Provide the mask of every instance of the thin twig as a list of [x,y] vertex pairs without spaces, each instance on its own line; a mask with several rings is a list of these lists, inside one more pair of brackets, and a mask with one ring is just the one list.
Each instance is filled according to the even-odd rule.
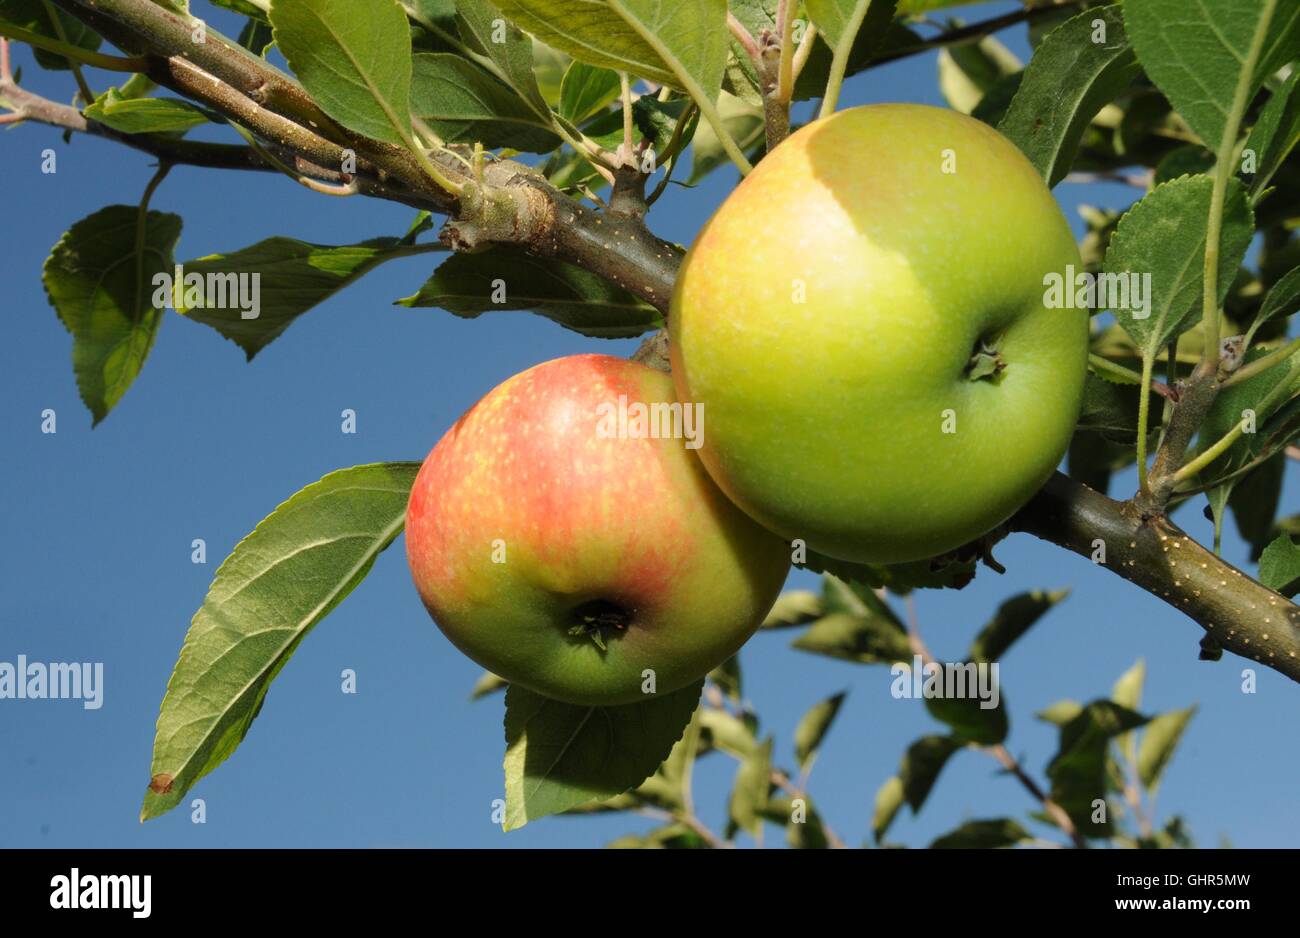
[[[1002,743],[990,746],[975,746],[980,750],[991,756],[1013,775],[1070,838],[1076,848],[1087,848],[1087,842],[1077,830],[1072,819],[1024,770]],[[918,618],[913,595],[909,594],[904,599],[908,628],[909,642],[915,655],[921,658],[924,665],[936,664],[936,660],[924,642],[920,634]]]
[[[786,772],[778,768],[774,768],[771,772],[771,780],[792,798],[807,799],[807,794],[802,786],[794,784]],[[846,845],[842,838],[822,819],[821,827],[826,837],[827,843],[832,849],[846,849]]]
[[729,11],[727,15],[727,26],[732,35],[741,46],[754,63],[757,69],[759,63],[759,51],[757,41],[753,36],[734,14]]
[[714,849],[732,849],[734,845],[725,841],[704,824],[700,819],[690,812],[672,812],[653,807],[643,807],[637,810],[641,815],[664,821],[671,821],[679,823],[687,827],[699,836]]
[[[1105,371],[1130,381],[1134,384],[1140,384],[1142,380],[1142,375],[1135,371],[1101,356],[1090,353],[1088,357],[1089,363],[1095,372]],[[1168,385],[1158,381],[1151,380],[1151,390],[1169,400],[1176,401],[1179,396]]]
[[[86,80],[80,63],[68,57],[67,62],[77,84],[81,95],[87,106],[95,100],[95,96]],[[70,44],[62,22],[58,17],[56,10],[49,0],[42,0],[42,4],[47,16],[51,23],[58,39],[62,42]]]

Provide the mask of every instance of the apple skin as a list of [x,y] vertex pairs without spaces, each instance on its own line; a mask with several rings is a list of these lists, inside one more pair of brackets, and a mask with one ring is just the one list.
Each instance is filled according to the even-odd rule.
[[[1044,307],[1044,274],[1083,268],[1069,226],[1040,176],[1015,146],[988,126],[951,110],[915,105],[874,105],[846,110],[799,130],[763,160],[714,214],[687,255],[676,285],[669,318],[672,368],[680,400],[703,403],[708,429],[700,455],[714,479],[732,499],[766,527],[828,555],[855,562],[896,563],[936,556],[973,541],[1006,519],[1044,483],[1065,452],[1080,410],[1088,350],[1088,312]],[[996,380],[971,380],[966,370],[977,340],[999,334],[1003,369]],[[948,149],[955,153],[956,173],[940,171]],[[955,433],[942,432],[946,410],[956,417]]]
[[[689,685],[734,654],[757,628],[783,586],[790,562],[789,545],[759,526],[728,501],[681,439],[603,438],[597,432],[600,404],[676,402],[670,377],[643,365],[605,355],[577,355],[543,363],[512,377],[484,397],[452,427],[427,457],[412,488],[406,520],[407,558],[420,596],[442,631],[462,652],[500,677],[551,698],[576,704],[600,706],[644,701],[642,670],[653,668],[658,695]],[[626,627],[604,629],[605,652],[588,636],[568,633],[590,611],[618,611]],[[493,562],[494,546],[504,544],[505,563]]]

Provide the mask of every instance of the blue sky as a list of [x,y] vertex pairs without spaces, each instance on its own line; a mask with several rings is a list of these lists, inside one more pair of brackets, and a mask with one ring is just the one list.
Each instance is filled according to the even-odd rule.
[[[86,137],[64,146],[53,129],[30,125],[8,131],[0,145],[5,250],[0,255],[9,338],[0,348],[0,468],[8,495],[0,509],[0,660],[99,661],[105,665],[104,707],[88,712],[72,701],[0,701],[0,846],[173,847],[300,846],[595,846],[653,823],[638,817],[550,818],[505,836],[491,821],[491,802],[502,795],[502,700],[467,701],[480,669],[453,649],[430,621],[411,586],[399,541],[349,599],[312,632],[272,687],[261,715],[237,753],[192,791],[206,802],[207,824],[193,824],[184,809],[142,826],[137,820],[159,704],[186,629],[221,558],[277,503],[334,468],[380,460],[421,459],[455,418],[501,380],[537,362],[581,351],[629,355],[636,343],[585,339],[525,313],[463,321],[440,310],[392,306],[418,288],[439,258],[413,257],[385,265],[299,321],[252,363],[214,331],[169,312],[144,372],[108,420],[93,431],[72,379],[69,338],[44,297],[38,272],[50,248],[70,224],[110,203],[134,204],[153,171],[145,155]],[[1009,747],[1038,779],[1055,749],[1055,730],[1032,715],[1057,699],[1106,697],[1114,680],[1139,657],[1149,665],[1144,712],[1201,704],[1161,789],[1157,814],[1182,813],[1202,845],[1292,846],[1300,832],[1292,781],[1300,762],[1288,739],[1300,690],[1272,671],[1260,669],[1257,694],[1240,693],[1242,660],[1197,661],[1199,627],[1159,601],[1077,556],[1018,534],[997,551],[1007,575],[983,571],[966,591],[920,594],[917,603],[924,634],[938,657],[957,657],[1001,600],[1026,589],[1070,587],[1074,592],[1007,655],[1001,673],[1013,720]],[[875,792],[914,737],[938,730],[919,702],[892,699],[888,672],[791,651],[785,632],[756,637],[742,652],[746,694],[777,741],[778,762],[792,763],[791,732],[805,709],[839,689],[850,693],[817,763],[810,788],[822,814],[851,844],[867,838]],[[184,216],[178,260],[240,248],[273,234],[335,245],[404,232],[414,212],[375,200],[322,198],[279,176],[178,167],[155,194],[152,207]],[[920,816],[900,815],[890,839],[918,846],[969,818],[1024,814],[1031,801],[987,756],[964,751],[949,764]],[[849,81],[842,103],[905,101],[939,103],[933,55],[894,64]],[[672,186],[650,216],[658,234],[686,244],[737,179],[727,167],[693,190]],[[710,755],[697,770],[696,801],[704,821],[721,828],[734,762]],[[1079,203],[1123,207],[1137,192],[1120,186],[1062,184],[1055,191],[1077,231]],[[63,101],[73,92],[67,75],[44,72],[17,50],[27,87]],[[1179,518],[1201,540],[1210,534],[1196,507]],[[197,537],[208,541],[209,564],[192,565],[189,545]],[[1028,58],[1024,28],[1002,34],[1013,50]],[[1223,552],[1245,564],[1246,549],[1230,530]],[[360,693],[340,694],[339,673],[354,668]],[[40,173],[41,149],[58,150],[58,173]],[[1006,10],[999,2],[961,11],[970,20]],[[338,432],[345,407],[358,413],[357,434]],[[234,33],[231,16],[204,8],[214,27]],[[58,412],[58,434],[39,432],[46,407]],[[1294,506],[1297,478],[1292,466],[1282,504]],[[1130,473],[1112,491],[1127,495],[1136,485]],[[795,572],[790,586],[810,586],[814,577]],[[91,72],[97,90],[110,78]]]

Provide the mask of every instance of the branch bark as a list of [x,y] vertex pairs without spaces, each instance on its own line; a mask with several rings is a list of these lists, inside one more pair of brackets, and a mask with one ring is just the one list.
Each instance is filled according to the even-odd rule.
[[1027,532],[1091,559],[1099,546],[1104,546],[1106,567],[1199,622],[1212,642],[1241,656],[1263,664],[1300,682],[1300,608],[1204,548],[1162,514],[1146,515],[1133,503],[1114,501],[1059,473],[1010,521],[1010,529]]

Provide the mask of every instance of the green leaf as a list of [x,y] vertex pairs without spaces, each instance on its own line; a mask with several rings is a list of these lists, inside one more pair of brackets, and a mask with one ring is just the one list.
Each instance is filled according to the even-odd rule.
[[403,147],[411,137],[410,110],[412,63],[410,32],[407,17],[396,0],[273,0],[270,16],[276,42],[297,77],[326,114],[354,132]]
[[163,699],[154,745],[151,785],[145,796],[140,820],[157,817],[178,804],[193,785],[225,760],[243,740],[272,683],[305,636],[363,580],[377,557],[402,531],[409,492],[420,463],[390,463],[359,466],[330,473],[284,502],[240,542],[218,570],[201,608],[195,615]]
[[172,98],[124,98],[117,88],[110,88],[84,111],[86,117],[120,132],[131,134],[156,133],[179,133],[208,122],[211,117],[205,111],[183,100]]
[[1247,139],[1243,153],[1253,154],[1255,169],[1249,185],[1252,196],[1257,198],[1300,140],[1300,93],[1296,92],[1300,84],[1300,70],[1295,70],[1281,88],[1273,93],[1259,115]]
[[[1068,171],[1084,131],[1099,110],[1129,86],[1140,70],[1129,46],[1119,5],[1083,11],[1048,34],[1034,54],[1007,113],[999,123],[999,129],[1022,149],[1047,181],[1054,186]],[[1098,19],[1104,24],[1104,41],[1097,41],[1102,31],[1092,24]]]
[[866,664],[888,663],[912,660],[912,650],[905,630],[884,617],[873,615],[865,616],[848,613],[832,613],[820,619],[791,644],[793,648],[842,660]]
[[455,0],[403,0],[403,6],[414,21],[422,24],[431,23],[441,28],[449,28],[454,32],[457,7]]
[[[653,96],[642,96],[633,103],[634,126],[644,137],[650,140],[659,164],[679,153],[681,147],[690,142],[698,122],[698,112],[693,111],[682,133],[678,144],[669,149],[669,144],[676,128],[690,102],[683,98],[663,103]],[[604,148],[614,150],[624,142],[623,112],[619,109],[602,115],[588,123],[584,128],[585,133]]]
[[771,781],[771,758],[773,741],[770,737],[754,749],[739,763],[729,802],[728,838],[737,830],[743,830],[756,838],[762,825],[762,815],[767,807]]
[[1124,673],[1117,681],[1112,689],[1111,700],[1118,705],[1131,710],[1136,711],[1140,705],[1146,670],[1144,660],[1139,658],[1133,666]]
[[[1261,0],[1202,0],[1193,4],[1183,0],[1127,0],[1124,5],[1125,23],[1139,60],[1150,78],[1208,147],[1217,151],[1225,131],[1233,99],[1253,39],[1267,10]],[[1266,39],[1254,75],[1249,76],[1245,101],[1249,102],[1265,77],[1300,53],[1300,5],[1277,2],[1271,21],[1264,23]]]
[[[1198,453],[1211,447],[1243,420],[1248,410],[1255,414],[1256,433],[1244,433],[1221,455],[1212,463],[1205,476],[1207,480],[1219,477],[1246,463],[1262,440],[1270,438],[1267,422],[1285,400],[1300,390],[1300,382],[1289,376],[1289,365],[1297,360],[1298,353],[1278,365],[1267,369],[1238,384],[1224,388],[1214,400],[1198,432]],[[1275,392],[1286,381],[1289,387],[1283,392],[1283,400],[1265,406],[1267,398]],[[1250,364],[1268,353],[1262,349],[1252,349],[1245,357],[1244,364]]]
[[503,80],[542,118],[551,112],[538,84],[532,41],[516,27],[502,19],[500,11],[486,0],[456,0],[456,9],[460,19],[460,32],[467,39],[478,45],[497,67]]
[[1286,465],[1286,455],[1279,452],[1243,477],[1234,480],[1228,500],[1228,504],[1241,537],[1251,546],[1252,556],[1258,556],[1270,540],[1272,524],[1277,512],[1280,501]]
[[983,95],[971,111],[971,116],[995,128],[999,125],[1009,110],[1015,96],[1023,82],[1025,73],[1023,69],[1014,73],[1006,75],[997,80]]
[[1105,823],[1093,823],[1094,802],[1105,797],[1107,789],[1106,766],[1110,739],[1146,724],[1148,718],[1108,700],[1097,700],[1088,704],[1072,719],[1060,726],[1058,751],[1047,768],[1047,775],[1051,782],[1051,797],[1070,816],[1080,833],[1092,837],[1107,836],[1112,830],[1108,811]]
[[1083,706],[1076,701],[1066,699],[1059,701],[1036,714],[1039,719],[1059,726],[1068,723],[1082,712]]
[[826,574],[822,579],[822,601],[827,613],[851,613],[857,615],[878,615],[901,629],[902,625],[892,610],[869,589],[859,584]]
[[408,307],[438,306],[466,319],[491,311],[526,310],[538,313],[580,334],[600,338],[622,338],[638,336],[662,327],[662,317],[652,306],[590,273],[560,260],[534,257],[516,248],[498,247],[489,251],[451,256],[434,273],[417,294],[397,301]]
[[[979,690],[977,665],[973,663],[938,663],[946,672],[954,668],[955,680],[965,680],[965,690],[957,696],[928,696],[924,698],[926,708],[933,717],[949,726],[954,738],[983,745],[995,745],[1005,741],[1009,728],[1005,696],[999,689],[997,707],[984,707],[988,701],[974,695]],[[900,679],[911,680],[910,674]]]
[[822,742],[839,711],[847,692],[840,692],[817,704],[804,714],[795,730],[794,739],[796,756],[801,772],[805,774],[810,771]]
[[[1139,708],[1146,671],[1144,660],[1139,658],[1132,667],[1121,676],[1112,689],[1111,700],[1115,703],[1130,710],[1135,711]],[[1131,761],[1134,757],[1132,731],[1117,736],[1117,744],[1125,757]]]
[[[1084,400],[1078,424],[1078,430],[1099,435],[1107,441],[1132,445],[1136,440],[1137,417],[1140,400],[1140,391],[1136,385],[1120,385],[1089,372],[1085,381]],[[1150,402],[1154,409],[1152,413],[1158,413],[1159,398],[1152,392]]]
[[1007,848],[1032,838],[1029,832],[1015,820],[1006,818],[967,821],[957,828],[939,837],[930,844],[930,849],[976,849]]
[[824,610],[821,598],[813,591],[798,590],[785,592],[780,595],[760,627],[764,629],[786,628],[803,625],[822,617]]
[[1159,162],[1155,170],[1152,185],[1159,185],[1184,176],[1206,174],[1212,172],[1215,162],[1215,156],[1199,144],[1189,144],[1173,150]]
[[694,763],[700,748],[702,732],[700,717],[703,708],[697,708],[685,731],[657,770],[632,791],[602,804],[606,806],[621,805],[625,807],[634,807],[647,803],[671,812],[681,812],[690,802],[691,780]]
[[872,822],[872,832],[874,841],[878,846],[904,803],[905,791],[902,779],[896,775],[886,780],[877,791]]
[[1281,317],[1288,317],[1300,308],[1300,267],[1296,267],[1277,280],[1269,290],[1262,301],[1253,328],[1273,319]]
[[910,745],[903,757],[899,772],[904,798],[915,814],[921,809],[938,776],[950,757],[965,746],[966,742],[947,736],[930,735],[919,738]]
[[941,49],[938,58],[939,89],[951,108],[969,115],[990,90],[1002,79],[1021,70],[1022,64],[1017,56],[993,36],[986,36],[977,42]]
[[1051,591],[1036,590],[1020,594],[1004,602],[974,640],[970,653],[971,660],[978,662],[991,662],[999,660],[1006,652],[1008,648],[1035,624],[1039,618],[1069,595],[1069,590]]
[[133,73],[127,80],[117,87],[118,94],[122,100],[141,98],[149,94],[157,88],[157,84],[141,73]]
[[476,682],[471,691],[470,700],[475,701],[505,689],[509,686],[509,682],[490,672],[485,671]]
[[1259,561],[1259,579],[1263,584],[1289,598],[1294,597],[1300,590],[1300,545],[1287,534],[1281,534],[1265,548]]
[[265,57],[267,53],[274,45],[274,39],[273,32],[268,21],[250,18],[245,24],[238,37],[238,42],[240,46],[247,49],[259,57]]
[[526,152],[547,153],[560,145],[560,138],[550,130],[550,123],[538,117],[531,107],[510,88],[470,61],[460,56],[442,53],[424,53],[413,56],[412,112],[429,123],[433,129],[449,143],[483,143],[487,148],[506,147]]
[[166,307],[156,303],[151,284],[158,273],[172,273],[174,251],[183,223],[178,215],[150,211],[144,217],[136,206],[112,205],[74,223],[53,248],[43,267],[43,281],[49,300],[73,339],[73,366],[81,398],[91,412],[95,425],[104,419],[136,379],[154,343]]
[[561,86],[559,113],[568,120],[577,124],[602,111],[621,94],[620,78],[616,71],[591,65],[580,61],[573,61],[566,71]]
[[701,708],[697,707],[682,737],[674,746],[655,774],[638,789],[646,797],[652,795],[646,787],[655,782],[655,796],[659,805],[671,805],[675,808],[683,808],[691,803],[692,779],[694,765],[699,753],[703,732],[700,718]]
[[700,708],[700,721],[702,733],[702,745],[727,753],[738,759],[744,759],[754,750],[756,743],[752,727],[729,712],[712,708]]
[[213,5],[224,8],[264,23],[268,22],[266,12],[248,0],[211,0]]
[[[1112,310],[1139,347],[1152,354],[1195,322],[1201,306],[1206,232],[1213,185],[1209,176],[1183,177],[1155,188],[1121,217],[1104,259],[1104,273],[1150,275],[1149,316],[1137,318],[1141,311],[1132,308]],[[1254,233],[1254,219],[1243,187],[1234,179],[1229,186],[1224,206],[1218,281],[1218,301],[1221,305]]]
[[[380,238],[354,245],[334,246],[320,245],[277,236],[227,254],[214,254],[184,262],[185,279],[196,276],[195,288],[178,289],[175,301],[177,310],[188,318],[212,327],[242,348],[249,360],[285,331],[299,317],[386,260],[403,254],[398,238]],[[242,282],[252,284],[257,304],[257,317],[244,319],[245,311],[231,293]]]
[[873,4],[873,0],[806,0],[805,4],[810,18],[831,48],[837,48],[844,37],[846,31],[859,13],[859,9]]
[[579,706],[549,699],[512,684],[506,692],[505,730],[507,746],[504,762],[506,801],[505,831],[518,829],[531,820],[563,811],[589,801],[606,799],[640,785],[668,757],[686,729],[698,703],[703,681],[680,690],[639,703],[612,707]]
[[507,18],[545,43],[591,65],[622,71],[690,93],[698,101],[714,101],[719,93],[729,43],[724,0],[526,0],[497,0],[497,5]]
[[[96,32],[76,18],[51,4],[58,25],[56,26],[42,0],[0,0],[0,21],[4,21],[50,39],[65,41],[79,48],[95,52],[103,41]],[[69,70],[70,66],[67,58],[60,54],[33,47],[32,52],[38,64],[48,70]]]
[[1187,725],[1196,712],[1196,705],[1185,709],[1159,714],[1148,723],[1143,731],[1137,759],[1138,775],[1143,785],[1150,791],[1154,791],[1159,785],[1162,775],[1179,743]]

